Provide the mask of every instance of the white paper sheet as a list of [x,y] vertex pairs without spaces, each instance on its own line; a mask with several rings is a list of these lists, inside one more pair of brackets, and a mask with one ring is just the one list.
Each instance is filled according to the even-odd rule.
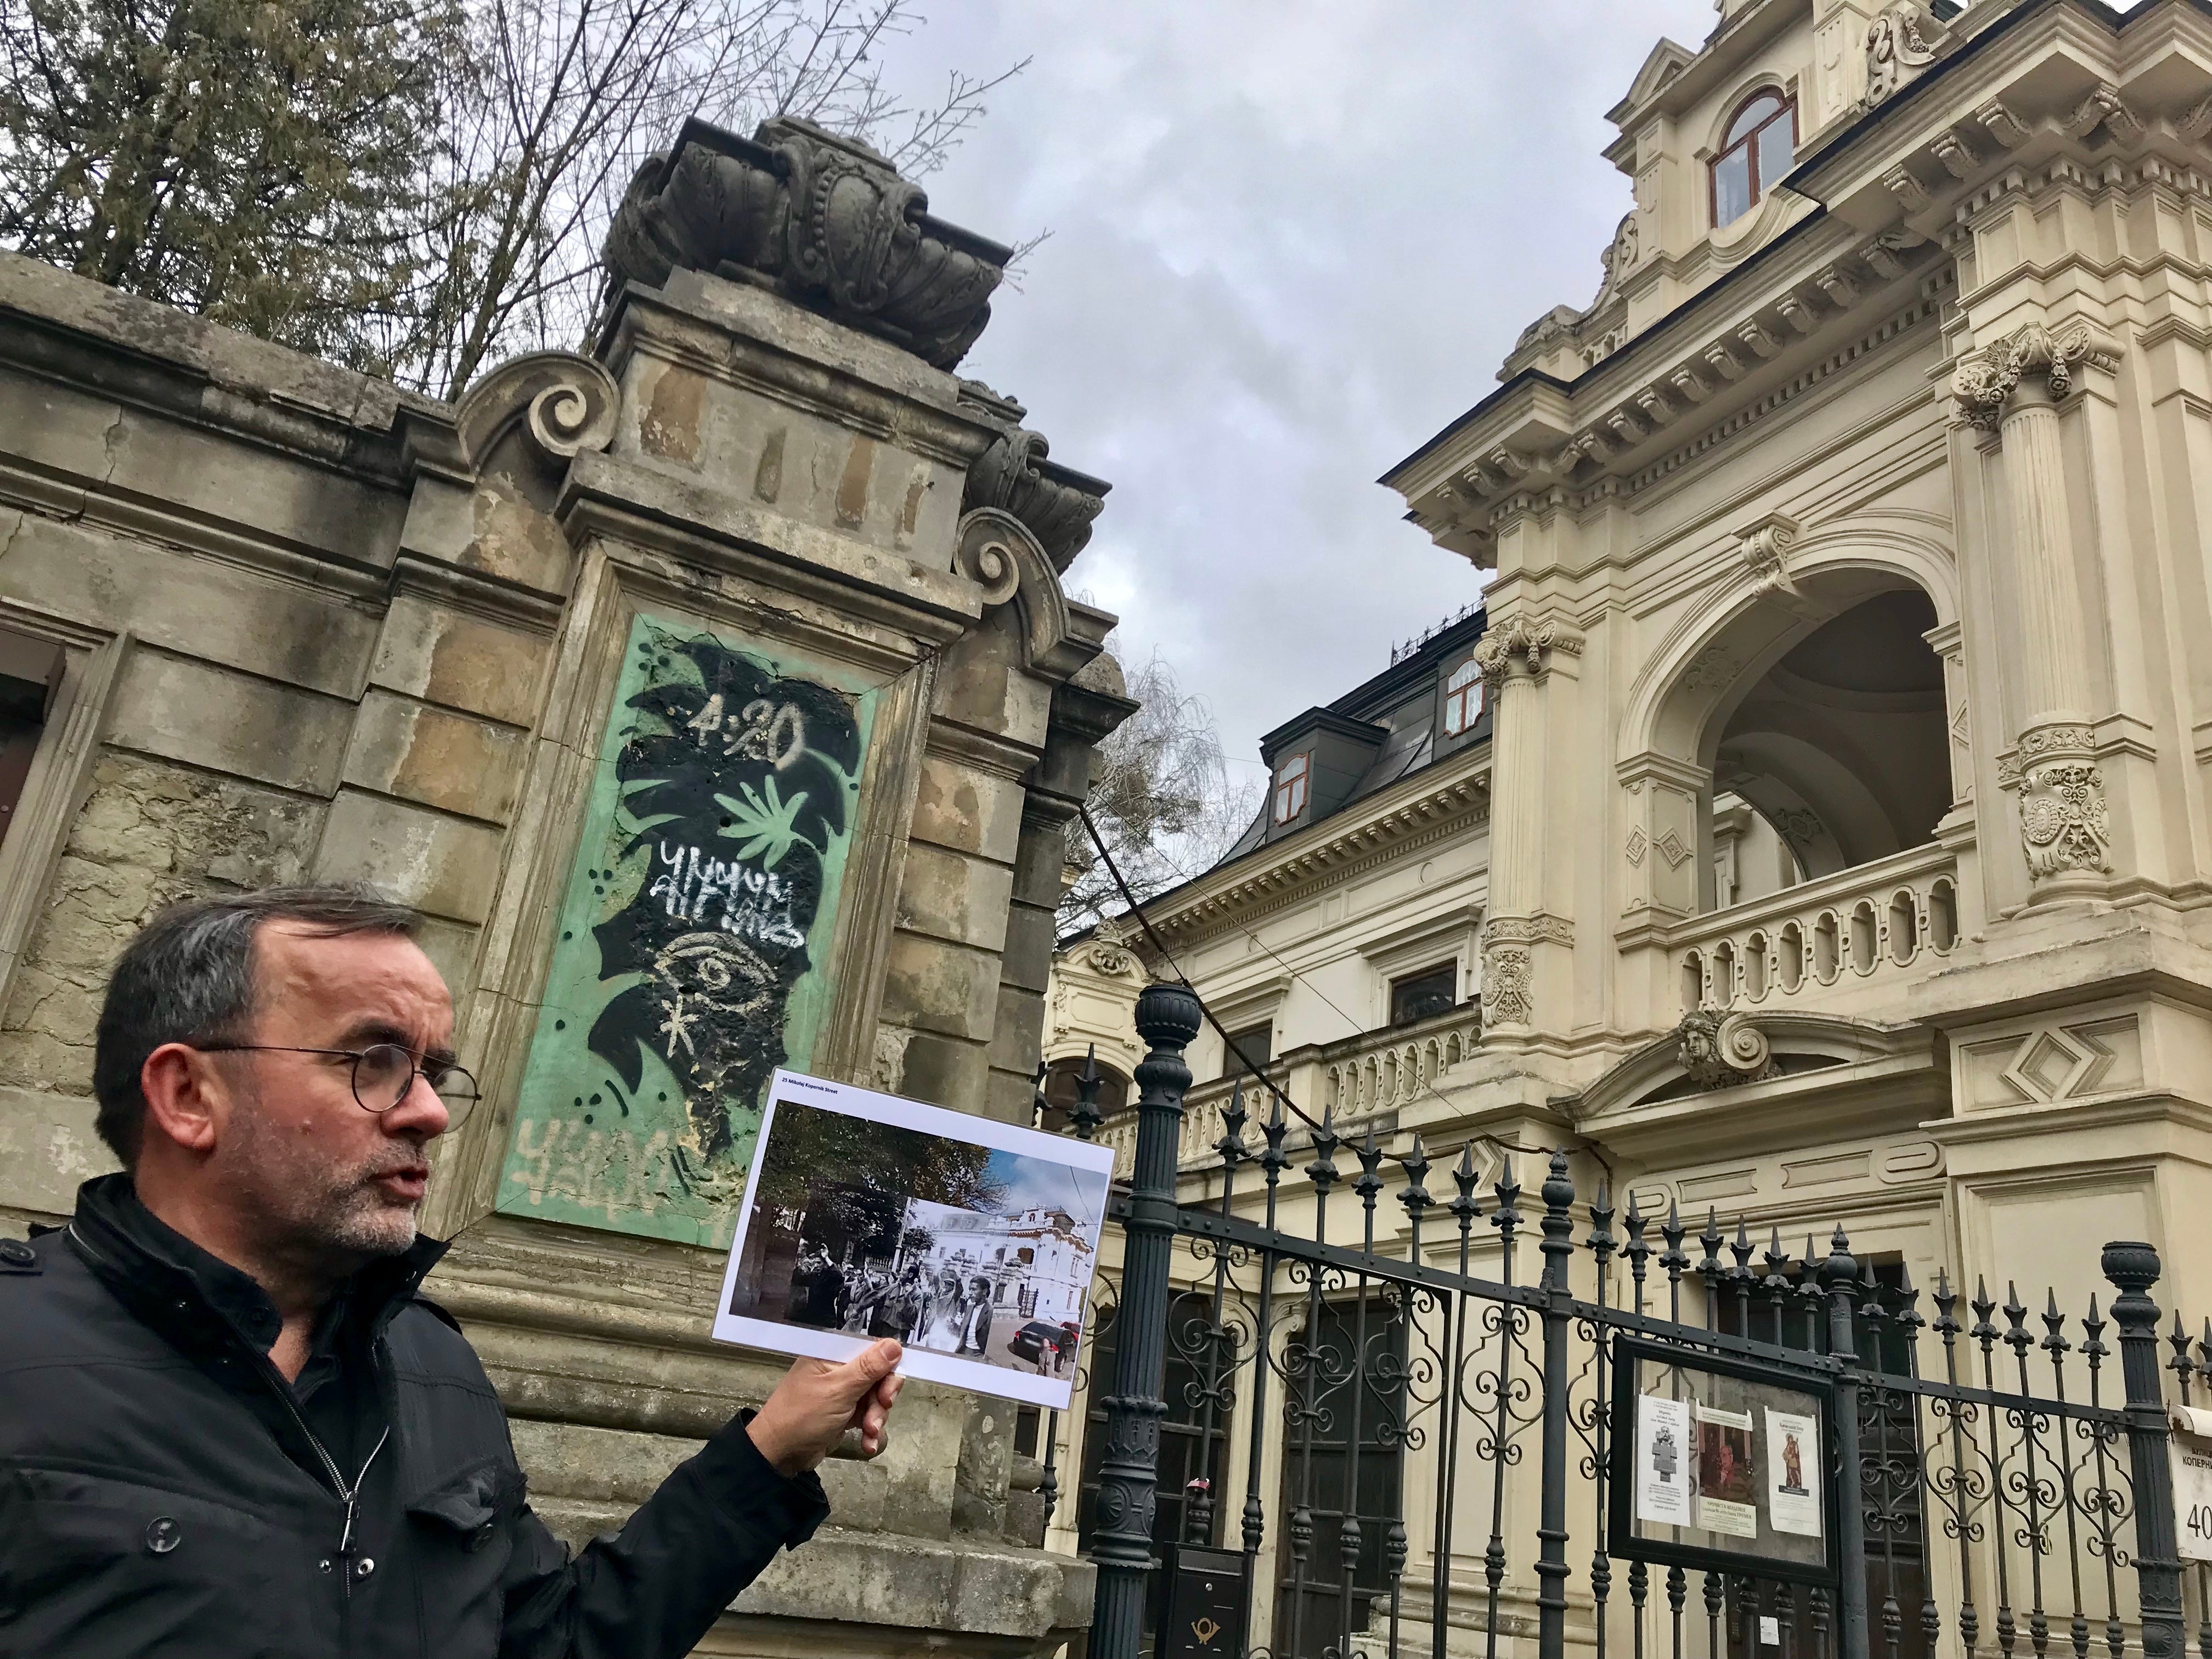
[[[905,1343],[900,1373],[1062,1411],[1069,1409],[1085,1317],[1110,1182],[1112,1149],[779,1069],[773,1076],[712,1334],[721,1341],[841,1361],[887,1334]],[[866,1178],[847,1164],[857,1147],[869,1153]]]
[[1755,1538],[1757,1534],[1755,1456],[1753,1419],[1750,1414],[1701,1405],[1697,1409],[1698,1445],[1697,1526],[1729,1536]]
[[1694,1454],[1688,1403],[1646,1395],[1638,1397],[1637,1419],[1635,1518],[1641,1522],[1685,1527],[1692,1523],[1691,1492]]
[[2202,1408],[2170,1407],[2176,1432],[2169,1443],[2179,1556],[2187,1560],[2212,1563],[2212,1437],[2205,1431],[2212,1429],[2212,1415]]
[[1767,1407],[1765,1411],[1765,1443],[1763,1452],[1770,1523],[1776,1532],[1819,1538],[1822,1533],[1820,1490],[1821,1462],[1818,1419],[1812,1416],[1784,1413]]

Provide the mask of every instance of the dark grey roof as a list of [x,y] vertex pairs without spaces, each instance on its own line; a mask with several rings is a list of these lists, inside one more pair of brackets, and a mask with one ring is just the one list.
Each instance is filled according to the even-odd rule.
[[1264,741],[1270,758],[1293,735],[1326,716],[1388,728],[1388,734],[1349,793],[1322,811],[1280,827],[1273,823],[1273,782],[1253,823],[1214,868],[1333,817],[1436,761],[1490,738],[1492,717],[1487,706],[1469,732],[1449,738],[1443,732],[1439,715],[1443,682],[1451,671],[1467,659],[1486,626],[1486,611],[1479,610],[1445,625],[1419,642],[1387,669],[1326,706],[1280,726]]

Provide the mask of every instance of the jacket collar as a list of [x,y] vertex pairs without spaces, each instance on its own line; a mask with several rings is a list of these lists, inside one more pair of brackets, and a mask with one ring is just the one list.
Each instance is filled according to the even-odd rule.
[[[98,1277],[136,1316],[187,1352],[229,1334],[258,1353],[267,1353],[281,1329],[281,1317],[258,1283],[161,1222],[138,1200],[128,1174],[116,1172],[83,1183],[69,1233]],[[443,1242],[420,1236],[405,1253],[369,1263],[345,1282],[317,1328],[318,1348],[345,1328],[373,1341],[449,1247]]]

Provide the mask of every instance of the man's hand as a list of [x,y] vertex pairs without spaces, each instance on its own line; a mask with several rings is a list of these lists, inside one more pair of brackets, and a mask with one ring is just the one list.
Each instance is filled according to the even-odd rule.
[[749,1437],[768,1462],[787,1478],[813,1469],[831,1452],[848,1429],[858,1429],[864,1458],[880,1453],[886,1441],[886,1419],[904,1380],[893,1373],[903,1353],[900,1342],[888,1338],[878,1340],[841,1364],[804,1357],[795,1362],[747,1426]]

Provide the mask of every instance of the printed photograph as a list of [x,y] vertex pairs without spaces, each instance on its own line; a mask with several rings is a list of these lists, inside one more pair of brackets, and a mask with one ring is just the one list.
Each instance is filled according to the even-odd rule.
[[1110,1176],[1111,1152],[832,1083],[777,1073],[726,1283],[716,1335],[759,1346],[836,1358],[885,1335],[906,1345],[905,1373],[1063,1408],[1072,1389]]
[[1704,1499],[1749,1506],[1754,1503],[1752,1429],[1747,1417],[1740,1425],[1717,1412],[1702,1413],[1699,1425],[1699,1494]]

